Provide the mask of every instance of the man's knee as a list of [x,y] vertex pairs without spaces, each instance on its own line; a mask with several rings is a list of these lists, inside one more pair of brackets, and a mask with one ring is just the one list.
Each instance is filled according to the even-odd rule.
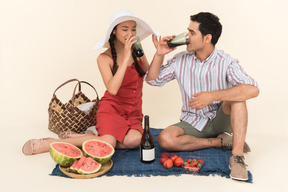
[[231,115],[231,111],[235,109],[236,110],[244,109],[248,108],[246,106],[246,101],[224,101],[222,105],[222,109],[225,114],[230,115]]
[[169,150],[173,149],[175,146],[175,141],[176,137],[182,134],[182,135],[184,134],[184,130],[178,127],[169,127],[160,132],[160,133],[158,137],[158,142],[160,147],[164,149]]
[[166,134],[163,130],[159,135],[158,138],[158,142],[160,147],[164,149],[166,149],[170,147],[171,136],[167,133]]

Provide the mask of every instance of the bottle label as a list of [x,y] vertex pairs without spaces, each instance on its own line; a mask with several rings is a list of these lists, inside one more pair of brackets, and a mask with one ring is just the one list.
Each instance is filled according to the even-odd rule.
[[151,149],[142,149],[142,160],[145,161],[151,161],[155,159],[155,148]]

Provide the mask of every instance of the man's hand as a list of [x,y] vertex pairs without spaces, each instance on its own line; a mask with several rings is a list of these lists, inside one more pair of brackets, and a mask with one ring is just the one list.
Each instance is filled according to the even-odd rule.
[[174,48],[170,48],[167,43],[167,41],[171,40],[174,36],[167,36],[162,38],[160,35],[159,39],[158,41],[156,34],[152,34],[152,40],[156,49],[157,49],[156,54],[156,55],[161,56],[163,56],[167,54],[176,49],[176,47]]
[[201,92],[197,93],[191,96],[194,97],[194,98],[189,101],[189,107],[192,109],[200,110],[207,106],[214,101],[214,97],[213,92]]

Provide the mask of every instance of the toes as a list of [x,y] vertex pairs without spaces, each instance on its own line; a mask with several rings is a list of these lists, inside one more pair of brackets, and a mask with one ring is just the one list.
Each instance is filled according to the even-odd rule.
[[22,150],[23,154],[28,155],[32,155],[33,149],[33,145],[32,140],[30,140],[26,142],[23,146]]

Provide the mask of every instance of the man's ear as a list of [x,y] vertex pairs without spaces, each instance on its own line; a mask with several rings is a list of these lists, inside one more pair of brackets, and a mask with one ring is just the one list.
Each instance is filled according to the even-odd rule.
[[206,44],[211,43],[212,39],[212,35],[211,34],[207,34],[206,36],[205,34],[204,40]]

